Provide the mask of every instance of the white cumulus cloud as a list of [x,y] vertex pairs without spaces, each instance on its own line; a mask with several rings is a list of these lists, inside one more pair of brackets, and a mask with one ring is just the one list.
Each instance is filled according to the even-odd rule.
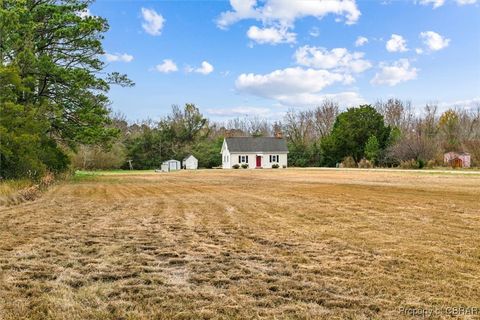
[[170,59],[164,59],[162,63],[155,66],[155,70],[162,73],[169,73],[178,71],[178,68],[174,61],[173,61]]
[[[236,80],[235,84],[238,91],[244,93],[250,94],[258,97],[276,100],[276,101],[285,106],[298,105],[306,106],[318,103],[328,98],[328,94],[320,92],[325,88],[334,84],[350,84],[355,81],[352,76],[327,70],[319,70],[310,68],[306,69],[299,67],[292,68],[280,69],[267,74],[241,74]],[[343,94],[344,101],[348,99],[360,101],[359,96],[355,94]]]
[[402,82],[411,80],[416,79],[417,75],[418,69],[410,66],[410,62],[406,59],[401,59],[390,64],[386,64],[384,63],[380,64],[381,72],[377,72],[374,77],[371,81],[372,84],[379,85],[385,84],[390,86],[394,86]]
[[335,48],[330,51],[321,47],[304,46],[297,49],[294,55],[297,64],[309,67],[321,69],[333,69],[346,72],[360,73],[368,69],[373,65],[367,60],[363,59],[365,53],[357,52],[350,53],[346,48]]
[[307,17],[313,17],[320,19],[327,15],[332,14],[337,16],[336,21],[340,21],[344,20],[346,24],[353,24],[357,22],[361,14],[357,7],[355,0],[266,0],[257,2],[257,0],[229,0],[232,10],[221,13],[216,22],[219,28],[224,29],[239,21],[247,19],[251,19],[262,22],[264,28],[250,27],[249,32],[247,34],[250,38],[260,43],[266,43],[273,44],[294,42],[296,34],[289,31],[295,27],[295,20]]
[[319,19],[329,14],[334,14],[338,16],[344,16],[347,24],[354,24],[359,18],[361,14],[357,7],[355,0],[297,0],[293,1],[279,0],[267,0],[261,3],[264,5],[258,5],[257,0],[229,0],[233,10],[222,13],[217,20],[217,25],[222,28],[225,28],[232,24],[245,19],[253,19],[261,21],[267,24],[279,24],[285,26],[292,26],[295,20],[304,17],[311,16]]
[[357,38],[355,42],[355,46],[357,47],[360,47],[368,43],[368,38],[361,36],[357,37]]
[[450,39],[448,39],[437,33],[432,31],[425,31],[427,32],[422,32],[420,33],[420,37],[423,41],[426,46],[432,51],[437,51],[447,47],[450,43]]
[[[422,5],[432,5],[434,9],[435,9],[444,5],[445,4],[445,0],[419,0],[418,3]],[[477,3],[477,0],[455,0],[455,1],[459,6],[475,4]]]
[[433,5],[434,10],[435,9],[444,5],[445,1],[446,0],[421,0],[418,2],[422,5]]
[[239,106],[237,107],[228,108],[212,109],[207,109],[207,113],[214,116],[226,117],[245,116],[258,116],[265,117],[269,115],[271,111],[269,108],[254,107],[246,106]]
[[131,62],[134,58],[132,55],[125,53],[122,54],[118,53],[113,54],[107,53],[104,54],[106,60],[109,62]]
[[356,106],[369,103],[357,92],[353,91],[346,91],[346,92],[319,94],[304,93],[286,96],[282,96],[278,101],[282,104],[286,106],[300,106],[309,107],[313,106],[318,105],[325,101],[332,101],[336,102],[341,106],[349,107]]
[[189,72],[194,72],[206,75],[210,74],[214,69],[213,65],[206,61],[201,62],[201,66],[197,68],[193,68],[189,66],[186,67],[185,71],[191,73]]
[[406,40],[400,35],[396,34],[392,34],[390,39],[387,41],[386,46],[387,51],[392,52],[403,52],[408,51]]
[[456,0],[456,3],[459,5],[465,5],[474,4],[478,1],[476,0]]
[[307,92],[313,93],[322,90],[323,88],[336,82],[341,82],[350,83],[354,81],[351,77],[338,73],[331,72],[327,70],[304,69],[299,67],[289,68],[274,71],[268,74],[241,74],[236,81],[236,87],[241,91],[255,95],[269,98],[273,98],[289,94],[295,94]]
[[296,40],[296,33],[288,32],[286,27],[278,28],[272,27],[260,28],[256,26],[251,26],[247,32],[247,36],[252,40],[260,44],[269,44],[290,43],[294,43]]
[[141,8],[141,12],[143,20],[144,20],[142,24],[143,29],[149,34],[155,36],[156,36],[160,35],[165,22],[165,20],[162,15],[158,13],[154,10],[153,9]]

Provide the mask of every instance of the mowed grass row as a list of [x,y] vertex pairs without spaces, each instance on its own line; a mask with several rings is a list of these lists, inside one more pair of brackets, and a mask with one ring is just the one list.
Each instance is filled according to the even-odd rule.
[[[480,176],[389,172],[290,170],[211,170],[165,174],[140,173],[97,175],[55,186],[37,201],[2,209],[0,216],[0,319],[246,319],[250,318],[305,319],[409,319],[400,308],[432,309],[458,306],[477,307],[480,300],[480,214],[479,210]],[[449,318],[447,314],[439,313],[436,318]]]

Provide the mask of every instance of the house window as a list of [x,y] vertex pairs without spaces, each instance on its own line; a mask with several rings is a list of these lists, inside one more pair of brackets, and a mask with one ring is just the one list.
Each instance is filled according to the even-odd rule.
[[270,163],[278,163],[279,161],[279,155],[272,155],[268,156],[270,157]]
[[242,155],[240,156],[239,157],[239,163],[248,163],[248,155]]

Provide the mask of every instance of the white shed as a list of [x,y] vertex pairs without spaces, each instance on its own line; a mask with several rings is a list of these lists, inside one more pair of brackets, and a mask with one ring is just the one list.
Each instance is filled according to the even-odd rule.
[[198,160],[192,155],[188,155],[188,156],[184,158],[182,162],[183,168],[184,169],[190,170],[194,170],[198,169]]
[[173,160],[168,160],[162,163],[161,167],[161,171],[163,172],[167,172],[179,170],[181,169],[181,165],[180,161],[171,159]]

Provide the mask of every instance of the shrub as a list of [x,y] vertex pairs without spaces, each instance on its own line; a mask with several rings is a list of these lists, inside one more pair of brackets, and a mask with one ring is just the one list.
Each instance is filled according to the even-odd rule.
[[288,167],[285,165],[283,165],[282,168],[286,169]]
[[350,157],[345,157],[341,163],[343,168],[356,168],[358,167],[353,157],[349,156]]
[[405,169],[418,169],[420,168],[419,163],[417,160],[413,159],[409,160],[403,161],[400,162],[400,168]]
[[244,169],[247,169],[249,167],[248,164],[245,163],[240,166]]
[[425,167],[425,161],[421,159],[420,159],[418,160],[417,161],[419,170],[420,169],[421,169]]
[[426,163],[426,167],[430,169],[434,168],[437,164],[438,163],[434,160],[430,160]]
[[236,164],[231,167],[234,169],[239,169],[240,167],[240,165],[238,164]]
[[277,164],[273,164],[272,167],[274,169],[278,169],[279,167],[279,165]]
[[52,185],[55,181],[55,177],[52,172],[47,172],[45,176],[40,179],[39,187],[43,189],[45,189]]
[[364,159],[361,160],[358,165],[359,168],[373,168],[373,163],[368,160],[364,158]]

